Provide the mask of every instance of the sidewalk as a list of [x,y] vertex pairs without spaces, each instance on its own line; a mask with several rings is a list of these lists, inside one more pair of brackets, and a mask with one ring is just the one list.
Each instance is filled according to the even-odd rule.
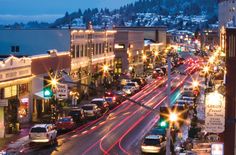
[[28,137],[29,131],[33,124],[23,124],[22,126],[21,124],[21,129],[19,133],[17,134],[7,134],[6,133],[5,138],[0,138],[0,150],[7,148],[8,148],[8,146],[13,144],[18,141],[19,142],[24,143],[25,141]]

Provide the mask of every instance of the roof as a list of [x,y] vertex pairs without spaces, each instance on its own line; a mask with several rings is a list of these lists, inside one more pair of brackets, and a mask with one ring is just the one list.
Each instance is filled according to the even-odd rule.
[[162,135],[149,135],[144,138],[146,139],[159,139],[163,137]]
[[81,107],[90,106],[98,106],[95,104],[86,104]]
[[44,128],[48,126],[48,125],[52,125],[50,124],[37,124],[32,127],[33,128],[39,127]]
[[105,99],[103,98],[96,98],[92,99],[92,101],[105,101]]

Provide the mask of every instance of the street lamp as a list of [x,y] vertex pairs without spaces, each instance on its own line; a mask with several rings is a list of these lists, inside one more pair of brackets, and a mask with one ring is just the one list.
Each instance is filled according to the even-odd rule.
[[56,87],[58,83],[58,80],[54,78],[53,79],[52,78],[50,82],[53,87]]
[[193,87],[194,88],[199,86],[199,82],[197,81],[193,81],[192,85]]
[[109,66],[105,64],[104,66],[103,64],[103,70],[104,72],[108,72],[109,68]]
[[144,61],[146,61],[147,57],[145,54],[144,54],[142,58],[143,58]]
[[209,71],[209,67],[208,66],[204,66],[203,70],[206,75]]
[[173,123],[177,121],[178,117],[176,113],[172,112],[171,112],[169,116],[170,123],[171,122]]

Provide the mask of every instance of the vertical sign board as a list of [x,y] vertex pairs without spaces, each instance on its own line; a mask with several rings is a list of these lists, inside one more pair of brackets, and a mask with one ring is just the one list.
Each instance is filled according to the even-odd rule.
[[56,97],[58,99],[67,99],[68,97],[68,85],[66,84],[57,84],[57,88]]
[[225,128],[225,98],[220,94],[216,92],[214,92],[206,95],[206,99],[205,106],[206,107],[205,114],[205,127],[207,132],[212,133],[220,133],[224,132]]
[[8,100],[4,99],[5,100],[0,100],[0,130],[1,128],[0,133],[0,138],[4,138],[5,133],[5,129],[4,122],[5,124],[4,119],[4,107],[7,106],[8,106]]

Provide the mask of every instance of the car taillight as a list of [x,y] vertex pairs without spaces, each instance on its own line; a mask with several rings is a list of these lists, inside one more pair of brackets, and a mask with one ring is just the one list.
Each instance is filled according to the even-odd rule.
[[114,102],[116,99],[116,97],[111,98],[113,99]]

